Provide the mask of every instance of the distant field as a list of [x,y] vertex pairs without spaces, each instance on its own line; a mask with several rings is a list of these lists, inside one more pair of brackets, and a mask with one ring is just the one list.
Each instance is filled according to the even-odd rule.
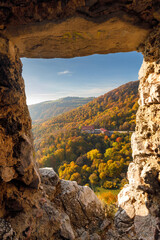
[[97,187],[95,190],[95,194],[98,195],[104,193],[106,193],[110,192],[114,194],[114,195],[118,195],[118,194],[120,191],[120,189],[113,190],[111,189],[105,189],[101,187]]

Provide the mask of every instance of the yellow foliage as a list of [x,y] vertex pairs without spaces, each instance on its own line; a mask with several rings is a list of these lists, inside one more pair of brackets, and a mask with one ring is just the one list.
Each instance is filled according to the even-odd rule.
[[110,205],[111,204],[116,204],[117,202],[117,195],[115,195],[111,192],[104,192],[100,194],[99,193],[98,197],[100,200],[105,202],[105,203]]

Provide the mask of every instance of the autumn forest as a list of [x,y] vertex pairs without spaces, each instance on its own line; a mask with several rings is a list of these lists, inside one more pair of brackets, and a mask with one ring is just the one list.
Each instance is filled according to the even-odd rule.
[[[134,131],[135,127],[135,118],[138,107],[137,98],[138,100],[138,87],[139,81],[134,81],[121,86],[120,87],[109,92],[104,95],[94,99],[86,104],[70,111],[59,115],[41,123],[33,124],[33,130],[35,141],[35,155],[41,167],[53,167],[55,171],[59,174],[59,177],[68,180],[76,181],[81,185],[87,185],[94,189],[101,187],[104,189],[121,189],[127,182],[126,174],[128,165],[132,160],[131,147],[130,143],[131,131]],[[104,128],[113,132],[110,136],[103,134],[91,134],[80,131],[82,126],[88,126],[93,124],[95,128]],[[124,133],[120,133],[116,131],[128,131]]]

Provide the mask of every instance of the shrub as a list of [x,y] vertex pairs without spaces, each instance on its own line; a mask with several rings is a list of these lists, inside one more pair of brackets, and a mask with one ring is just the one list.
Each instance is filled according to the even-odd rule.
[[103,206],[105,210],[105,212],[107,216],[108,217],[112,219],[114,219],[115,213],[116,213],[118,209],[117,204],[117,195],[116,195],[111,192],[106,192],[99,194],[98,197],[102,202]]
[[116,182],[109,181],[105,181],[103,185],[104,188],[108,189],[117,188],[117,186]]
[[116,195],[109,191],[110,192],[104,192],[102,193],[98,196],[100,200],[104,201],[105,203],[110,205],[111,204],[116,204],[117,202],[117,195]]

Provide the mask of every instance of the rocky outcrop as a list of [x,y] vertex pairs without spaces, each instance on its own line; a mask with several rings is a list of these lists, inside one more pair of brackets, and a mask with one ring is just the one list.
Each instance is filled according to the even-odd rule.
[[59,213],[60,229],[60,235],[56,234],[56,239],[63,239],[61,238],[68,239],[88,239],[82,236],[87,235],[89,240],[95,232],[98,236],[100,240],[101,238],[98,234],[100,231],[100,227],[103,222],[105,218],[104,210],[101,203],[98,199],[94,193],[90,188],[85,186],[83,187],[78,185],[77,182],[71,181],[59,180],[57,174],[51,169],[44,168],[40,170],[43,186],[47,195],[57,209]]
[[[101,240],[102,230],[105,231],[111,223],[106,219],[103,207],[93,191],[88,187],[84,187],[80,186],[75,182],[60,180],[52,168],[45,168],[40,170],[40,173],[42,184],[39,190],[30,189],[19,185],[19,182],[15,185],[7,183],[6,194],[10,200],[10,206],[8,200],[7,203],[9,208],[5,205],[6,211],[5,221],[2,217],[0,220],[0,239],[12,239],[16,240],[21,239],[39,239],[43,240],[50,239],[62,240],[60,239],[79,240],[92,240]],[[11,213],[8,216],[7,213]]]
[[12,239],[16,240],[25,239],[39,239],[44,240],[49,239],[72,239],[101,239],[99,228],[105,219],[105,213],[100,202],[90,188],[78,186],[76,182],[60,180],[57,175],[53,170],[48,168],[39,170],[35,161],[33,152],[31,128],[31,121],[26,103],[26,99],[24,89],[24,82],[21,75],[22,69],[22,65],[18,55],[18,50],[6,37],[1,37],[0,40],[0,99],[1,110],[0,117],[0,147],[1,151],[0,170],[0,239]]
[[83,56],[97,53],[101,54],[108,53],[134,51],[143,43],[146,37],[152,29],[152,28],[158,24],[160,20],[159,7],[159,0],[149,0],[145,1],[129,0],[131,1],[120,0],[116,1],[112,0],[81,0],[77,1],[73,0],[61,0],[55,1],[47,0],[8,0],[0,2],[0,32],[12,41],[18,48],[21,57],[42,57],[46,58],[61,57],[68,57]]
[[8,240],[6,239],[16,240],[17,238],[16,239],[16,234],[13,230],[10,223],[9,223],[3,219],[0,218],[0,239]]
[[39,176],[37,172],[36,164],[33,156],[33,152],[31,128],[31,121],[26,103],[26,99],[24,89],[24,83],[23,79],[21,75],[22,71],[22,65],[20,60],[18,56],[18,52],[16,47],[7,39],[1,37],[0,40],[0,106],[1,110],[0,115],[0,150],[1,154],[0,163],[0,179],[4,182],[9,182],[15,179],[21,181],[25,184],[31,187],[38,188],[39,182]]
[[156,29],[145,42],[144,55],[144,61],[140,70],[139,75],[140,82],[139,91],[140,98],[139,101],[139,108],[137,114],[136,124],[137,124],[135,133],[132,136],[133,163],[129,164],[128,174],[129,184],[125,186],[119,195],[118,199],[120,207],[115,219],[116,226],[121,234],[129,233],[134,231],[138,239],[144,240],[159,239],[160,237],[160,228],[159,230],[160,222],[160,180],[159,176],[160,172],[159,150],[160,146],[160,92],[160,52],[157,46],[160,46],[159,29]]

